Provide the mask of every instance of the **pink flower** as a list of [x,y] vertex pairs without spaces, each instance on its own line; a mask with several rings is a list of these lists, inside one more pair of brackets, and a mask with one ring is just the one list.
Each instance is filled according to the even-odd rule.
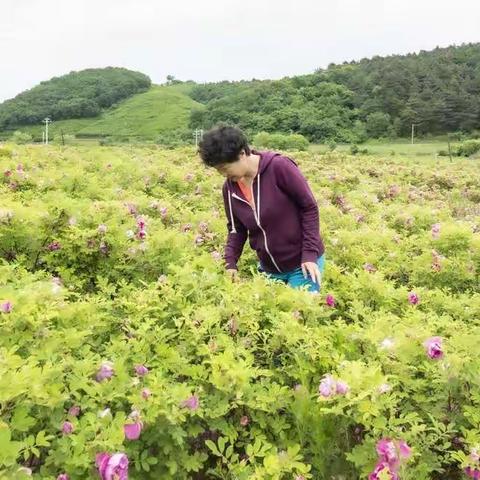
[[148,388],[144,388],[143,390],[142,388],[141,394],[142,398],[146,400],[147,399],[151,396],[151,392]]
[[137,237],[138,239],[142,239],[142,240],[146,238],[147,232],[145,230],[141,230],[137,232]]
[[402,458],[406,459],[410,457],[411,453],[411,449],[404,440],[399,441],[395,441],[389,438],[384,438],[378,442],[376,446],[376,450],[380,458],[380,461],[385,463],[389,466],[391,470],[396,470],[398,467]]
[[243,426],[247,426],[249,423],[249,417],[247,416],[242,416],[240,420],[240,425]]
[[328,294],[326,297],[326,304],[330,307],[335,307],[335,299],[333,295],[332,294]]
[[377,270],[375,266],[370,263],[365,263],[363,266],[364,270],[370,273],[374,273]]
[[426,340],[423,344],[426,350],[427,355],[432,359],[438,359],[443,357],[442,344],[442,338],[438,336],[434,336],[436,337],[431,337]]
[[464,470],[467,476],[474,479],[475,480],[480,480],[480,470],[475,467],[476,468],[473,468],[469,466],[467,466]]
[[331,397],[332,396],[336,393],[336,383],[332,376],[328,374],[323,377],[323,378],[320,383],[319,388],[319,393],[322,397],[327,398]]
[[181,406],[189,409],[192,411],[198,410],[199,406],[199,400],[198,396],[194,395],[191,395],[190,397],[185,400],[181,402]]
[[131,203],[127,203],[126,205],[128,210],[130,214],[134,214],[133,215],[137,213],[137,209],[135,205]]
[[68,435],[72,433],[74,429],[74,425],[70,422],[69,421],[65,421],[62,426],[62,432],[64,435]]
[[182,231],[185,232],[190,231],[192,227],[193,226],[189,223],[186,224],[182,226]]
[[195,238],[195,244],[198,245],[202,245],[204,242],[204,237],[201,235],[197,235]]
[[143,365],[136,365],[135,367],[135,371],[138,376],[142,377],[149,373],[149,371],[147,367]]
[[168,210],[167,207],[163,207],[161,208],[160,209],[160,214],[163,219],[167,217]]
[[63,473],[57,476],[57,480],[69,480],[69,476],[65,473]]
[[216,251],[213,251],[211,255],[214,260],[218,261],[222,259],[222,254],[220,252]]
[[368,480],[378,480],[382,479],[389,480],[400,480],[397,474],[391,470],[389,464],[381,461],[377,463],[374,471],[369,475]]
[[47,246],[48,250],[52,251],[59,250],[61,247],[59,242],[57,241],[53,241],[55,242],[52,242]]
[[123,453],[116,453],[112,455],[105,453],[96,454],[96,463],[100,476],[101,480],[128,480],[128,457]]
[[145,228],[146,224],[144,217],[140,216],[138,217],[137,218],[137,225],[138,229],[143,230]]
[[302,475],[297,475],[295,478],[295,480],[305,480],[305,477]]
[[99,382],[112,377],[114,373],[114,371],[112,362],[107,361],[102,363],[96,375],[96,380]]
[[124,427],[124,433],[126,438],[130,440],[137,440],[140,436],[140,434],[143,428],[143,423],[140,421],[138,421],[132,424],[125,424]]
[[472,448],[469,456],[472,461],[475,462],[479,462],[480,460],[480,455],[477,448]]
[[68,413],[70,416],[77,417],[80,413],[80,407],[78,406],[72,406],[68,411]]
[[4,176],[8,177],[12,175],[12,171],[10,170],[5,170],[4,172]]
[[408,295],[408,302],[409,300],[410,304],[415,305],[419,303],[419,299],[418,295],[414,292],[410,292]]
[[349,390],[350,389],[347,383],[340,380],[339,379],[336,383],[336,393],[340,395],[345,395]]
[[11,301],[6,301],[1,304],[0,305],[0,311],[3,313],[9,313],[12,311],[13,307],[13,305]]
[[433,239],[438,239],[440,235],[440,224],[438,223],[436,223],[432,225],[431,230],[431,234]]

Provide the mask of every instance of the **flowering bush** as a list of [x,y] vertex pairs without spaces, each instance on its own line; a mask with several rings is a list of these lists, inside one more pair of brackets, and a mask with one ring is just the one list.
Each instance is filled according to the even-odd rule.
[[321,156],[300,151],[296,156],[319,202],[322,232],[327,248],[327,264],[319,296],[296,290],[257,274],[255,253],[246,248],[241,261],[241,281],[233,284],[225,274],[221,259],[226,232],[221,195],[222,177],[208,174],[191,149],[56,147],[11,145],[0,161],[0,192],[0,479],[134,480],[227,478],[264,480],[328,478],[426,480],[478,478],[480,441],[480,333],[480,222],[478,204],[461,193],[480,189],[480,169],[471,161],[420,163],[407,160],[350,157],[334,152]]

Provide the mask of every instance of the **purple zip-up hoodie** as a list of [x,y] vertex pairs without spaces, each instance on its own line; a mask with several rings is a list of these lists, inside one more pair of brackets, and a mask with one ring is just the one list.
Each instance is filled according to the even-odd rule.
[[245,242],[248,237],[251,248],[255,250],[264,270],[270,273],[286,272],[300,267],[303,262],[315,262],[324,252],[324,245],[320,235],[318,206],[314,196],[305,178],[299,169],[295,161],[288,157],[272,151],[260,151],[252,150],[253,154],[260,155],[258,171],[253,181],[252,192],[255,208],[254,210],[243,195],[237,183],[227,179],[223,186],[223,196],[227,221],[228,234],[224,257],[227,269],[237,269],[237,263],[242,253]]

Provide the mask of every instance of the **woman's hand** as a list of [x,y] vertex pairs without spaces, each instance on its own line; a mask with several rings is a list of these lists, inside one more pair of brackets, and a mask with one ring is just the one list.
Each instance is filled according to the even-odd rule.
[[318,263],[312,262],[305,262],[301,264],[302,271],[305,279],[306,277],[307,279],[307,273],[309,274],[312,279],[313,282],[318,284],[320,287],[321,279],[321,273],[317,264]]
[[238,274],[238,270],[236,269],[227,269],[226,272],[233,282],[237,282],[239,279]]

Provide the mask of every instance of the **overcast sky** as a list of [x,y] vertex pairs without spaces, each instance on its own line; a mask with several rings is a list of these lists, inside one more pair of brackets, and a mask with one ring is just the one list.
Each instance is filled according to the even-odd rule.
[[92,67],[120,66],[147,73],[155,83],[162,83],[169,73],[182,80],[208,81],[275,78],[313,72],[317,67],[370,56],[414,52],[452,44],[480,41],[480,0],[158,0],[0,0],[0,101],[12,97],[44,80],[76,70]]

